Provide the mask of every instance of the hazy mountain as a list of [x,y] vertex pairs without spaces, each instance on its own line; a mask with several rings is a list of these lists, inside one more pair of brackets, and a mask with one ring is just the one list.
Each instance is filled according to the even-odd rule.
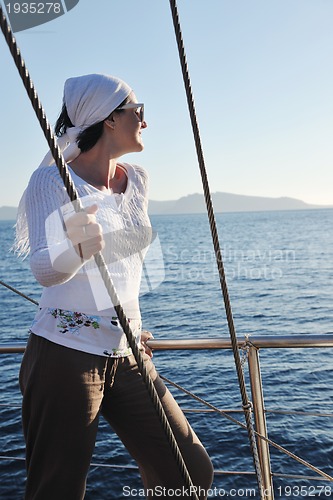
[[[236,212],[259,211],[290,210],[329,208],[333,207],[333,205],[328,206],[322,205],[314,205],[308,204],[300,200],[286,197],[275,198],[252,196],[233,194],[221,192],[212,193],[212,199],[213,207],[215,212]],[[203,194],[192,194],[173,201],[157,201],[151,200],[149,203],[149,214],[172,214],[195,213],[201,213],[206,212],[206,207]]]
[[[215,212],[236,212],[259,211],[290,210],[294,210],[326,208],[333,208],[333,205],[315,205],[309,204],[297,199],[285,197],[274,198],[253,196],[242,195],[220,192],[212,194],[213,207]],[[173,214],[202,213],[206,212],[206,207],[203,194],[196,193],[175,200],[161,201],[149,200],[149,214]],[[0,208],[0,220],[15,220],[17,211],[16,207],[4,206]]]

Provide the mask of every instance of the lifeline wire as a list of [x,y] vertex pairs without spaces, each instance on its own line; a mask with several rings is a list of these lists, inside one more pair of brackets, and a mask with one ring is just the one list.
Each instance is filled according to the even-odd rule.
[[[135,358],[145,384],[159,418],[180,472],[187,488],[194,500],[199,500],[194,486],[163,407],[151,378],[144,363],[143,358],[130,327],[129,323],[118,297],[109,272],[103,257],[101,253],[97,253],[94,257],[104,283],[118,317],[120,323],[126,336]],[[32,105],[38,119],[63,181],[69,197],[76,211],[81,211],[83,208],[71,177],[60,150],[57,144],[52,130],[40,101],[36,90],[32,81],[5,15],[0,4],[0,20],[1,28]]]
[[0,284],[17,294],[21,296],[27,300],[28,300],[33,303],[33,304],[38,305],[38,302],[25,294],[21,292],[15,288],[10,285],[6,283],[1,280],[0,279]]
[[176,0],[170,0],[170,4],[181,66],[193,132],[203,186],[204,193],[210,226],[223,297],[225,306],[226,314],[235,362],[242,400],[242,404],[247,425],[248,434],[254,461],[254,466],[257,474],[259,490],[262,496],[263,489],[261,475],[261,471],[256,443],[254,433],[250,410],[252,406],[247,394],[238,347],[237,338],[232,313],[229,295],[226,281],[221,248],[220,247],[213,207],[210,192],[202,147],[192,91],[191,84],[184,46]]
[[[227,412],[220,409],[196,395],[192,392],[188,390],[164,376],[159,374],[160,378],[174,387],[183,392],[197,401],[211,409],[213,411],[220,414],[226,418],[230,421],[236,424],[246,430],[246,425],[236,419],[227,413]],[[280,451],[292,458],[306,467],[312,470],[322,477],[329,481],[333,481],[333,477],[290,451],[254,430],[254,433],[258,438],[263,440]]]

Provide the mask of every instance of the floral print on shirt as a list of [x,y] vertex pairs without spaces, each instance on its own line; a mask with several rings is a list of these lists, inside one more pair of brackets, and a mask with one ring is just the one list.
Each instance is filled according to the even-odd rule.
[[[84,327],[88,328],[88,336],[89,334],[89,329],[93,328],[95,330],[99,329],[104,330],[106,325],[109,324],[110,331],[116,327],[121,330],[120,324],[117,316],[112,316],[111,319],[98,316],[92,316],[82,313],[56,308],[46,308],[47,314],[51,315],[57,321],[56,326],[57,331],[63,335],[70,334],[74,335],[78,337],[80,334],[80,330]],[[126,357],[133,353],[126,340],[120,348],[103,349],[102,354],[109,357]],[[31,332],[33,328],[33,324],[31,328]]]
[[57,318],[61,321],[57,324],[57,326],[60,332],[64,334],[69,333],[78,335],[80,330],[83,326],[87,327],[91,327],[95,329],[100,328],[100,316],[88,316],[85,314],[79,312],[75,312],[61,309],[55,309],[49,308],[48,312],[55,318]]

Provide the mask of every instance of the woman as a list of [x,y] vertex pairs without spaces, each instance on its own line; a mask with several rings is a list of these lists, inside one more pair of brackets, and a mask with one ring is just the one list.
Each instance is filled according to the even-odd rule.
[[[142,132],[147,126],[143,114],[143,105],[138,103],[135,94],[127,84],[114,77],[94,74],[71,78],[65,82],[63,108],[55,128],[66,161],[85,210],[77,213],[72,208],[57,169],[49,153],[32,176],[20,207],[21,216],[18,221],[18,248],[29,249],[31,268],[36,278],[44,287],[39,309],[33,323],[20,374],[20,384],[23,397],[22,419],[26,445],[27,478],[26,500],[79,500],[84,498],[86,479],[94,446],[100,413],[107,420],[138,464],[147,498],[161,498],[161,491],[183,488],[183,481],[124,334],[95,264],[93,254],[102,251],[123,307],[127,316],[176,437],[194,484],[201,489],[199,498],[204,498],[212,480],[212,466],[208,455],[171,395],[157,374],[151,359],[151,351],[143,344],[152,334],[141,331],[141,319],[138,299],[143,259],[151,240],[151,229],[147,212],[147,173],[140,167],[117,161],[123,154],[143,151]],[[28,238],[25,230],[25,215],[28,228]]]

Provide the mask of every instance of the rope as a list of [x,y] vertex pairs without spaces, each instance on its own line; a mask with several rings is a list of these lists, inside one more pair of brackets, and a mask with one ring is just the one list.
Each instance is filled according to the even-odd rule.
[[[124,465],[113,464],[109,464],[101,462],[92,462],[90,466],[94,467],[112,469],[120,470],[124,470],[137,472],[139,471],[138,466],[122,464]],[[322,481],[323,479],[322,477],[301,475],[297,474],[291,474],[271,473],[275,477],[286,478],[307,480]],[[227,470],[222,470],[216,469],[214,471],[214,475],[241,475],[250,476],[255,475],[255,472],[249,471]],[[0,455],[0,460],[9,461],[19,461],[24,462],[26,457],[21,457],[8,455]]]
[[[213,410],[214,412],[218,413],[234,423],[247,430],[247,426],[230,415],[224,411],[220,409],[196,395],[178,384],[159,374],[160,378],[174,387],[180,390],[202,404]],[[314,471],[321,476],[330,481],[333,481],[333,477],[301,458],[291,452],[290,451],[254,430],[254,434],[259,438],[265,441],[280,451],[286,454],[293,459],[298,462]]]
[[[281,411],[275,410],[265,409],[265,413],[279,414],[293,416],[301,416],[320,417],[333,418],[333,414],[331,413],[308,412],[300,411]],[[202,414],[205,413],[210,414],[215,413],[215,410],[211,409],[187,408],[182,408],[183,413],[190,413],[194,414],[198,413]],[[3,407],[12,409],[21,408],[21,404],[4,403],[0,403],[0,408]],[[223,413],[243,413],[243,410],[239,409],[219,409],[219,412]]]
[[[102,278],[130,347],[131,348],[144,382],[159,418],[172,452],[176,461],[185,484],[187,488],[191,493],[191,497],[195,500],[199,500],[196,491],[167,417],[152,380],[148,372],[125,313],[121,305],[106,264],[101,253],[97,253],[94,257]],[[38,96],[37,92],[31,79],[12,32],[2,8],[0,4],[0,20],[1,28],[32,105],[49,146],[69,197],[76,211],[81,211],[83,208],[71,177],[60,150],[57,144],[52,130]]]
[[0,284],[17,294],[21,296],[31,302],[36,305],[38,305],[38,302],[25,294],[21,292],[15,288],[8,284],[7,284],[1,280],[0,279]]
[[[267,415],[269,413],[274,414],[278,414],[292,416],[304,416],[333,418],[333,414],[331,413],[308,412],[302,411],[274,410],[266,409],[264,410]],[[183,408],[183,412],[194,413],[211,413],[215,410],[203,410],[191,408]],[[224,409],[220,411],[227,413],[243,413],[243,410],[239,409],[240,410],[234,409]]]
[[236,333],[232,313],[229,295],[226,280],[221,248],[220,247],[217,229],[209,186],[201,142],[199,129],[191,86],[191,84],[182,35],[176,0],[170,0],[170,4],[178,49],[190,116],[194,137],[206,205],[216,259],[222,293],[224,300],[226,314],[232,346],[244,412],[255,469],[257,474],[259,490],[263,499],[263,490],[260,465],[257,448],[254,436],[254,432],[250,409],[252,405],[247,394],[244,377],[241,364]]
[[[122,465],[102,463],[96,462],[92,462],[90,466],[94,467],[121,470],[137,472],[139,471],[138,467],[133,465]],[[296,479],[308,480],[317,481],[322,481],[323,478],[315,476],[310,476],[295,474],[290,474],[272,473],[273,477]],[[225,475],[240,475],[251,476],[255,474],[255,472],[249,471],[227,470],[214,470],[214,475],[218,476]],[[9,461],[20,461],[24,462],[26,458],[16,456],[4,455],[0,455],[0,460]]]

